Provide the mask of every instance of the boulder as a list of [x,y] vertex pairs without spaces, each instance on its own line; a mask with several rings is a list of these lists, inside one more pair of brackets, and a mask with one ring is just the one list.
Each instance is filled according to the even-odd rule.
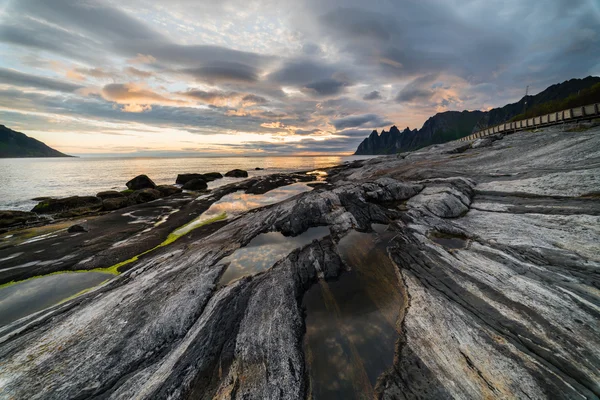
[[128,197],[124,196],[122,197],[117,197],[104,199],[102,204],[105,211],[110,211],[126,207],[130,205],[135,204],[133,200]]
[[86,230],[82,225],[75,224],[75,225],[70,226],[67,231],[67,232],[72,233],[76,233],[87,232],[87,228]]
[[186,190],[196,191],[199,190],[203,190],[207,189],[207,184],[204,180],[200,179],[195,179],[190,181],[183,185],[183,189]]
[[239,169],[235,169],[230,171],[225,174],[226,177],[244,178],[248,177],[248,172],[244,170]]
[[20,211],[10,210],[0,210],[0,228],[6,228],[25,224],[29,222],[33,222],[37,221],[38,217],[35,213],[31,212]]
[[125,184],[130,190],[152,189],[156,188],[156,184],[146,175],[139,175],[134,178]]
[[129,195],[129,199],[135,204],[139,204],[144,203],[158,199],[161,197],[161,192],[155,189],[147,188],[145,189],[137,190],[133,192],[133,193]]
[[170,196],[174,194],[181,193],[182,189],[172,185],[160,185],[155,188],[161,193],[161,196],[165,197]]
[[40,214],[52,214],[69,212],[75,214],[81,214],[98,211],[102,208],[102,199],[95,196],[71,196],[71,197],[55,199],[50,199],[42,201],[35,206],[31,211]]
[[114,190],[110,190],[108,191],[104,191],[97,193],[96,197],[98,197],[102,199],[103,200],[113,198],[121,198],[126,197],[126,195],[120,192]]
[[192,180],[197,179],[205,180],[204,176],[203,174],[193,173],[190,173],[186,174],[178,174],[176,181],[176,184],[180,184],[183,185]]
[[202,175],[203,177],[206,182],[214,181],[214,180],[223,178],[223,176],[221,173],[217,172],[211,172],[203,174]]

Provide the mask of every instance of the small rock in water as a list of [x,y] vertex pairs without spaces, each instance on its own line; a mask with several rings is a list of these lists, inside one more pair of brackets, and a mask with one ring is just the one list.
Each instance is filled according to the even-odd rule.
[[146,175],[139,175],[134,178],[125,184],[130,190],[152,189],[156,188],[156,184]]
[[256,167],[255,170],[264,170],[264,168]]
[[69,227],[68,230],[69,233],[74,233],[87,232],[87,229],[86,229],[81,225],[76,224]]
[[225,176],[228,177],[244,178],[248,177],[248,172],[244,170],[239,169],[235,169],[226,173]]
[[195,179],[190,181],[183,185],[183,189],[186,190],[192,190],[190,191],[199,190],[204,190],[207,188],[207,184],[204,180],[200,179]]
[[192,180],[197,179],[205,180],[205,176],[203,174],[195,173],[188,173],[186,174],[178,174],[177,178],[176,179],[176,184],[180,184],[183,185]]

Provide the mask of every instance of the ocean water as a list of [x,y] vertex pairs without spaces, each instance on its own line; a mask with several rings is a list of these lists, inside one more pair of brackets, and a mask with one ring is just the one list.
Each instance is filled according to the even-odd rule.
[[[188,173],[225,172],[237,168],[247,170],[250,177],[267,174],[318,169],[339,165],[350,160],[369,158],[369,156],[289,156],[285,157],[191,157],[187,158],[175,157],[129,158],[125,157],[97,158],[46,158],[24,159],[0,159],[0,210],[30,210],[38,203],[32,198],[41,197],[63,197],[77,195],[93,195],[104,190],[125,190],[127,181],[140,174],[146,174],[157,184],[174,184],[178,173]],[[239,180],[235,178],[224,178],[209,183],[209,189]],[[256,167],[265,168],[256,172]]]

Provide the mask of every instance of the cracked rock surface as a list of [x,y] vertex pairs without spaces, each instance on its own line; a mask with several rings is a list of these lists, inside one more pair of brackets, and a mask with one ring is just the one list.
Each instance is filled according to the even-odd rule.
[[[600,397],[600,214],[598,191],[600,176],[600,129],[571,133],[553,130],[513,134],[457,153],[456,142],[433,146],[398,157],[381,157],[329,169],[328,183],[277,204],[249,211],[184,238],[145,256],[117,277],[87,293],[0,328],[0,397],[9,399],[132,399],[295,399],[318,398],[304,340],[307,320],[302,298],[313,285],[341,284],[357,264],[339,245],[353,231],[367,232],[395,272],[395,286],[402,292],[391,311],[386,303],[386,315],[397,336],[387,368],[361,382],[367,393],[379,399],[456,398],[596,398]],[[218,262],[262,233],[275,231],[294,237],[315,226],[328,226],[331,234],[273,261],[270,269],[223,286],[218,282],[228,265]],[[379,262],[361,261],[360,276],[377,275]],[[357,346],[355,367],[369,369],[369,356]],[[385,236],[373,231],[375,224],[387,225]],[[367,290],[374,305],[378,305],[377,290]],[[342,365],[331,369],[332,376],[341,376]],[[360,338],[348,336],[351,343],[360,343]]]

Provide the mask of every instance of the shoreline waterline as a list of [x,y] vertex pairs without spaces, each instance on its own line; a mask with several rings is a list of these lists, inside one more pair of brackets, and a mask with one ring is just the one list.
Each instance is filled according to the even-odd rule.
[[[189,173],[226,172],[233,169],[246,169],[250,177],[332,167],[348,161],[370,158],[373,156],[320,156],[218,157],[90,157],[70,158],[0,159],[0,181],[4,183],[0,189],[0,210],[11,210],[30,211],[38,202],[31,199],[42,197],[60,197],[94,195],[100,191],[125,189],[125,183],[136,175],[146,174],[157,184],[174,184],[178,174]],[[239,178],[222,178],[208,183],[209,190],[226,184],[239,181]]]

